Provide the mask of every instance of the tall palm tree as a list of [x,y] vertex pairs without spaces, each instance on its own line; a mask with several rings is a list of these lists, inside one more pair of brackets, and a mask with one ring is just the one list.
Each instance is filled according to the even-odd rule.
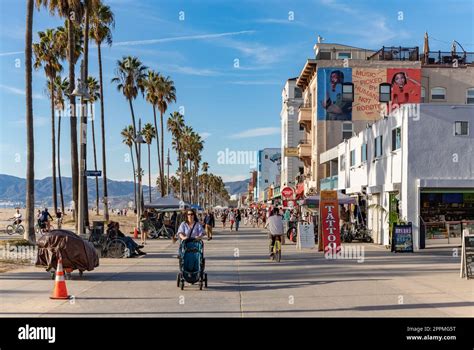
[[184,126],[185,126],[183,117],[180,113],[175,111],[170,116],[167,122],[167,129],[171,132],[172,136],[172,143],[173,147],[176,151],[178,156],[179,171],[180,177],[180,199],[183,200],[183,179],[184,181],[183,172],[183,162],[184,158],[182,152],[182,143],[181,139]]
[[[159,82],[159,74],[152,70],[148,70],[144,83],[146,91],[146,100],[153,106],[154,124],[155,130],[158,130],[157,123],[156,112],[156,108],[158,104],[158,99],[156,91],[157,90],[157,86]],[[161,160],[160,145],[158,134],[157,135],[157,143],[156,141],[157,148],[158,166],[159,172],[159,176],[160,184],[159,182],[160,192],[162,192],[161,184],[161,180],[164,174],[161,173],[162,168],[161,164]]]
[[25,78],[26,112],[27,156],[26,185],[26,229],[24,233],[24,239],[34,244],[36,240],[34,225],[35,227],[35,222],[34,203],[35,199],[34,194],[34,137],[33,112],[32,89],[32,44],[33,22],[33,16],[34,4],[33,0],[27,0],[26,19],[25,48]]
[[156,89],[156,94],[158,101],[158,107],[160,111],[161,139],[161,166],[160,170],[161,184],[161,191],[163,197],[165,190],[164,173],[164,129],[163,116],[166,112],[168,108],[168,104],[176,101],[176,90],[173,82],[170,77],[166,77],[159,75],[158,82]]
[[150,146],[154,137],[156,137],[156,130],[154,126],[150,123],[146,123],[148,124],[145,124],[142,130],[142,134],[148,147],[148,167],[149,187],[149,201],[151,204],[151,175],[150,156]]
[[90,22],[90,35],[97,45],[98,54],[99,72],[100,95],[101,117],[101,128],[102,150],[103,186],[104,221],[109,222],[108,199],[106,161],[105,127],[104,99],[103,88],[102,58],[101,53],[101,44],[105,41],[110,47],[112,43],[112,30],[115,26],[114,14],[112,12],[109,6],[100,4],[91,15]]
[[132,146],[134,143],[135,136],[135,132],[132,125],[130,125],[126,127],[121,131],[122,141],[122,142],[128,146],[130,150],[130,154],[131,158],[133,171],[134,193],[134,198],[135,208],[137,208],[137,200],[136,179],[136,172],[135,167],[134,158],[132,150]]
[[[147,69],[138,58],[129,56],[130,57],[123,57],[122,60],[117,61],[117,66],[115,74],[116,76],[112,79],[112,83],[116,83],[118,91],[122,92],[122,93],[128,101],[131,113],[134,136],[136,138],[136,130],[135,116],[132,101],[137,97],[139,90],[143,94],[145,86],[145,73]],[[138,158],[138,148],[136,143],[134,142],[136,155]]]
[[[94,112],[94,104],[99,98],[100,100],[99,84],[96,78],[89,76],[87,81],[88,91],[90,98],[88,102],[90,103],[91,122],[93,149],[94,168],[97,172],[97,163],[96,148],[95,135]],[[99,215],[99,182],[98,177],[95,177],[96,189],[96,214]]]
[[75,54],[75,50],[77,37],[77,26],[80,22],[82,18],[82,4],[80,0],[36,0],[36,4],[38,8],[42,5],[53,15],[57,12],[59,16],[66,19],[66,23],[68,43],[68,53],[67,57],[69,64],[69,89],[70,111],[71,162],[72,183],[75,221],[77,229],[78,195],[78,187],[79,171],[77,147],[77,120],[75,110],[75,97],[72,93],[75,87],[75,73],[74,68],[78,58]]
[[55,103],[54,82],[56,75],[62,71],[62,66],[60,61],[64,56],[64,50],[60,47],[61,43],[58,32],[54,29],[48,29],[44,32],[38,32],[40,42],[33,44],[33,50],[35,57],[34,68],[38,69],[43,66],[48,82],[48,90],[51,101],[51,132],[52,154],[52,193],[54,213],[56,213],[58,208],[57,203],[56,163],[55,118]]
[[61,79],[61,76],[56,76],[54,81],[55,101],[55,107],[58,113],[57,150],[57,161],[58,175],[60,194],[61,209],[62,213],[65,213],[63,192],[61,172],[60,152],[61,148],[61,130],[62,112],[65,108],[65,102],[64,97],[67,92],[69,88],[69,82],[67,78]]

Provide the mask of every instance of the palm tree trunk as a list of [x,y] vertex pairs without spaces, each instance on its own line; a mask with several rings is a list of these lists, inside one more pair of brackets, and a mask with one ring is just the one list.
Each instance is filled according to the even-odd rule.
[[57,159],[58,175],[59,183],[60,195],[61,207],[61,211],[64,215],[65,211],[64,206],[64,200],[62,184],[60,155],[60,146],[61,126],[61,112],[59,109],[58,114],[58,127],[57,148]]
[[34,207],[35,198],[34,193],[34,137],[33,112],[32,89],[32,42],[33,20],[34,0],[27,0],[26,24],[25,45],[25,72],[26,88],[25,92],[26,98],[26,120],[27,142],[27,159],[26,182],[26,229],[24,233],[24,239],[29,241],[34,244],[36,240],[34,225],[35,227],[34,216],[35,218]]
[[[88,77],[88,62],[89,32],[90,0],[84,0],[84,16],[85,20],[84,31],[84,50],[83,54],[84,60],[84,73],[86,81]],[[88,187],[87,176],[83,173],[83,199],[85,227],[89,227],[88,194]],[[85,125],[85,130],[87,130],[87,102],[81,97],[81,118],[83,118],[83,122]],[[84,163],[84,170],[88,169],[87,168],[87,150],[86,143],[80,145],[83,153]]]
[[51,131],[52,153],[52,194],[54,213],[57,213],[58,206],[57,205],[57,201],[56,166],[56,149],[55,134],[56,136],[55,129],[55,118],[54,95],[54,77],[50,77],[50,82],[51,104]]
[[137,131],[136,127],[135,118],[132,101],[133,100],[129,99],[129,104],[131,112],[132,117],[133,127],[134,138],[133,143],[135,146],[135,151],[137,159],[138,159],[138,147],[135,141],[135,140],[137,136]]
[[137,210],[137,198],[136,181],[136,175],[134,159],[131,145],[130,147],[130,152],[132,164],[133,172],[134,191],[134,196],[135,210]]
[[[94,168],[96,172],[97,170],[97,161],[96,150],[95,135],[94,114],[93,109],[93,105],[91,102],[91,122],[92,134],[93,148],[94,164]],[[99,181],[97,176],[95,177],[96,187],[96,214],[99,215]]]
[[106,155],[105,132],[105,127],[104,106],[103,83],[102,68],[101,51],[101,47],[99,42],[98,45],[98,50],[99,70],[100,92],[101,117],[101,128],[102,150],[103,184],[103,201],[104,215],[104,219],[107,223],[109,221],[108,200],[107,182],[106,167]]
[[78,222],[77,218],[78,212],[78,188],[79,172],[77,146],[77,122],[75,104],[75,97],[72,93],[75,87],[74,56],[74,52],[75,42],[73,30],[73,22],[69,16],[68,19],[68,41],[69,79],[70,116],[71,160],[72,186],[72,195],[74,206],[74,215],[76,232],[78,228]]
[[[179,148],[178,149],[179,166],[180,178],[180,182],[179,186],[180,194],[180,200],[184,201],[183,196],[183,179],[184,181],[183,172],[182,155]],[[179,140],[178,141],[179,143]]]
[[[156,141],[157,147],[157,151],[158,163],[160,180],[162,176],[161,171],[162,166],[161,166],[160,147],[160,141],[158,136],[158,132],[157,132],[156,132],[157,142]],[[156,110],[155,106],[153,106],[154,119],[154,123],[155,129],[157,131],[158,129],[157,127]],[[161,197],[163,197],[163,194],[161,184],[161,179],[160,182],[160,187]]]
[[[160,111],[161,131],[161,162],[160,175],[161,193],[161,197],[163,197],[165,192],[164,172],[164,129],[163,116],[163,112]],[[160,157],[160,155],[157,156]]]
[[151,174],[150,157],[150,144],[148,144],[148,168],[149,186],[149,200],[150,204],[152,200],[151,197]]

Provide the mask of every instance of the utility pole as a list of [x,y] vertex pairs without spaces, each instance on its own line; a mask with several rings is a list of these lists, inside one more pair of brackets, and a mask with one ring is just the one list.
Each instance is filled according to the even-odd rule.
[[172,165],[170,161],[170,151],[168,147],[167,164],[166,162],[167,168],[167,182],[166,191],[166,195],[169,195],[170,191],[169,190],[169,184],[170,180],[169,173],[169,167]]

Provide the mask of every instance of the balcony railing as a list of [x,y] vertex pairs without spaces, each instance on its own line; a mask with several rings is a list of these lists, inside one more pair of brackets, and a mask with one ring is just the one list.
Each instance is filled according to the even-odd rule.
[[387,47],[383,46],[380,50],[368,58],[368,60],[401,61],[419,61],[419,47]]
[[320,180],[320,189],[323,190],[332,190],[337,189],[338,185],[338,175],[335,175],[335,176],[324,178]]
[[433,51],[429,51],[426,60],[423,54],[421,56],[424,65],[440,65],[444,66],[455,67],[457,62],[457,66],[463,66],[474,63],[474,52],[457,53],[451,52]]

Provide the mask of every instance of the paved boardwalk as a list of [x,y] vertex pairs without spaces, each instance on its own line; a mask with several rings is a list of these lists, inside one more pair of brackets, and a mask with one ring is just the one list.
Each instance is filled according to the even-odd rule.
[[177,245],[165,240],[150,240],[145,249],[147,257],[132,259],[101,259],[100,266],[94,271],[85,273],[81,280],[75,271],[73,280],[67,281],[68,292],[75,297],[73,301],[49,300],[54,282],[44,270],[32,267],[0,274],[0,317],[17,316],[89,317],[113,316],[132,317],[181,316],[234,317],[317,316],[363,317],[378,316],[433,316],[440,317],[461,316],[474,317],[474,281],[459,279],[459,257],[453,257],[453,249],[431,249],[412,254],[392,254],[384,248],[367,244],[350,244],[365,247],[365,260],[362,264],[354,260],[326,260],[322,254],[313,250],[297,251],[293,244],[284,244],[282,262],[278,264],[269,260],[267,255],[268,243],[264,230],[244,227],[238,233],[218,230],[213,240],[205,243],[206,269],[209,276],[209,289],[200,291],[198,285],[186,285],[183,291],[176,287],[177,260],[175,256]]

